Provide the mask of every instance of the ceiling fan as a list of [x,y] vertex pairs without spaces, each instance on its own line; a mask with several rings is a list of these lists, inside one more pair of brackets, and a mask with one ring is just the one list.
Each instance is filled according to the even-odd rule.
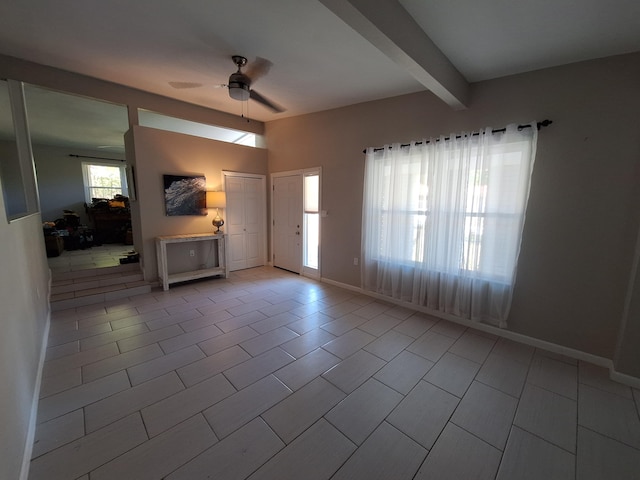
[[[219,87],[227,87],[231,98],[240,101],[254,100],[276,113],[285,112],[284,108],[269,100],[255,90],[251,88],[251,84],[268,72],[272,65],[270,61],[259,57],[248,67],[246,72],[241,71],[243,67],[247,66],[247,58],[239,55],[232,55],[232,60],[238,68],[237,71],[231,74],[227,84],[216,85]],[[178,89],[193,88],[203,86],[199,83],[185,82],[168,82],[171,86]]]

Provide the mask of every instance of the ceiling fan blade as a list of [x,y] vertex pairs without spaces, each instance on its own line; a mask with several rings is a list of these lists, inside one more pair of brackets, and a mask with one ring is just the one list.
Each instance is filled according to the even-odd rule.
[[273,65],[274,64],[270,61],[261,57],[256,57],[255,61],[252,62],[245,67],[244,72],[250,79],[254,82],[259,78],[267,74]]
[[276,113],[280,113],[285,111],[285,109],[267,99],[256,91],[252,89],[250,92],[250,98],[260,103],[270,109]]
[[183,89],[198,88],[203,86],[203,84],[202,83],[190,82],[168,82],[170,86],[176,89]]

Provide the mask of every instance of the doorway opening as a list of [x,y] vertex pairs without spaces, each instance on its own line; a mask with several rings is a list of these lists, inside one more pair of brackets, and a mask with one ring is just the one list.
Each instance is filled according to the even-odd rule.
[[134,199],[130,198],[127,181],[124,136],[129,127],[127,106],[25,84],[25,99],[40,201],[40,209],[44,227],[44,239],[50,268],[55,273],[60,273],[119,265],[121,259],[127,259],[134,249],[132,225],[129,201]]

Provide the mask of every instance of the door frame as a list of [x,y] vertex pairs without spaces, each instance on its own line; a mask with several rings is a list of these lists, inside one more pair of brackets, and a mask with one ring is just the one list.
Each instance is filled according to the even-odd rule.
[[[322,251],[322,246],[321,242],[322,232],[322,167],[310,168],[286,171],[270,173],[270,219],[269,224],[270,238],[269,265],[273,267],[274,237],[273,229],[274,225],[274,203],[273,199],[274,189],[274,178],[278,177],[295,176],[299,176],[302,184],[302,201],[299,209],[302,220],[304,223],[304,176],[307,174],[317,173],[319,177],[319,186],[318,199],[319,209],[318,242],[318,270],[314,271],[304,266],[303,258],[300,259],[301,271],[297,273],[303,276],[317,279],[321,279]],[[303,244],[302,252],[304,252],[304,245],[306,241],[306,236],[304,232],[302,240]],[[305,232],[304,227],[301,231]]]
[[263,234],[262,243],[262,258],[263,264],[267,265],[267,264],[271,265],[273,263],[268,261],[267,238],[268,234],[267,227],[267,211],[266,206],[267,202],[266,179],[266,175],[260,174],[222,170],[222,187],[225,192],[226,190],[226,182],[227,178],[232,177],[252,178],[261,180],[260,187],[264,207],[261,209],[262,229]]

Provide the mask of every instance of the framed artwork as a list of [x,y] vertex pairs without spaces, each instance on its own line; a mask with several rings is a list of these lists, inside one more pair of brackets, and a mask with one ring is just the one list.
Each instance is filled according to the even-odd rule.
[[206,183],[205,176],[191,176],[169,175],[163,175],[166,216],[191,215],[206,215]]

